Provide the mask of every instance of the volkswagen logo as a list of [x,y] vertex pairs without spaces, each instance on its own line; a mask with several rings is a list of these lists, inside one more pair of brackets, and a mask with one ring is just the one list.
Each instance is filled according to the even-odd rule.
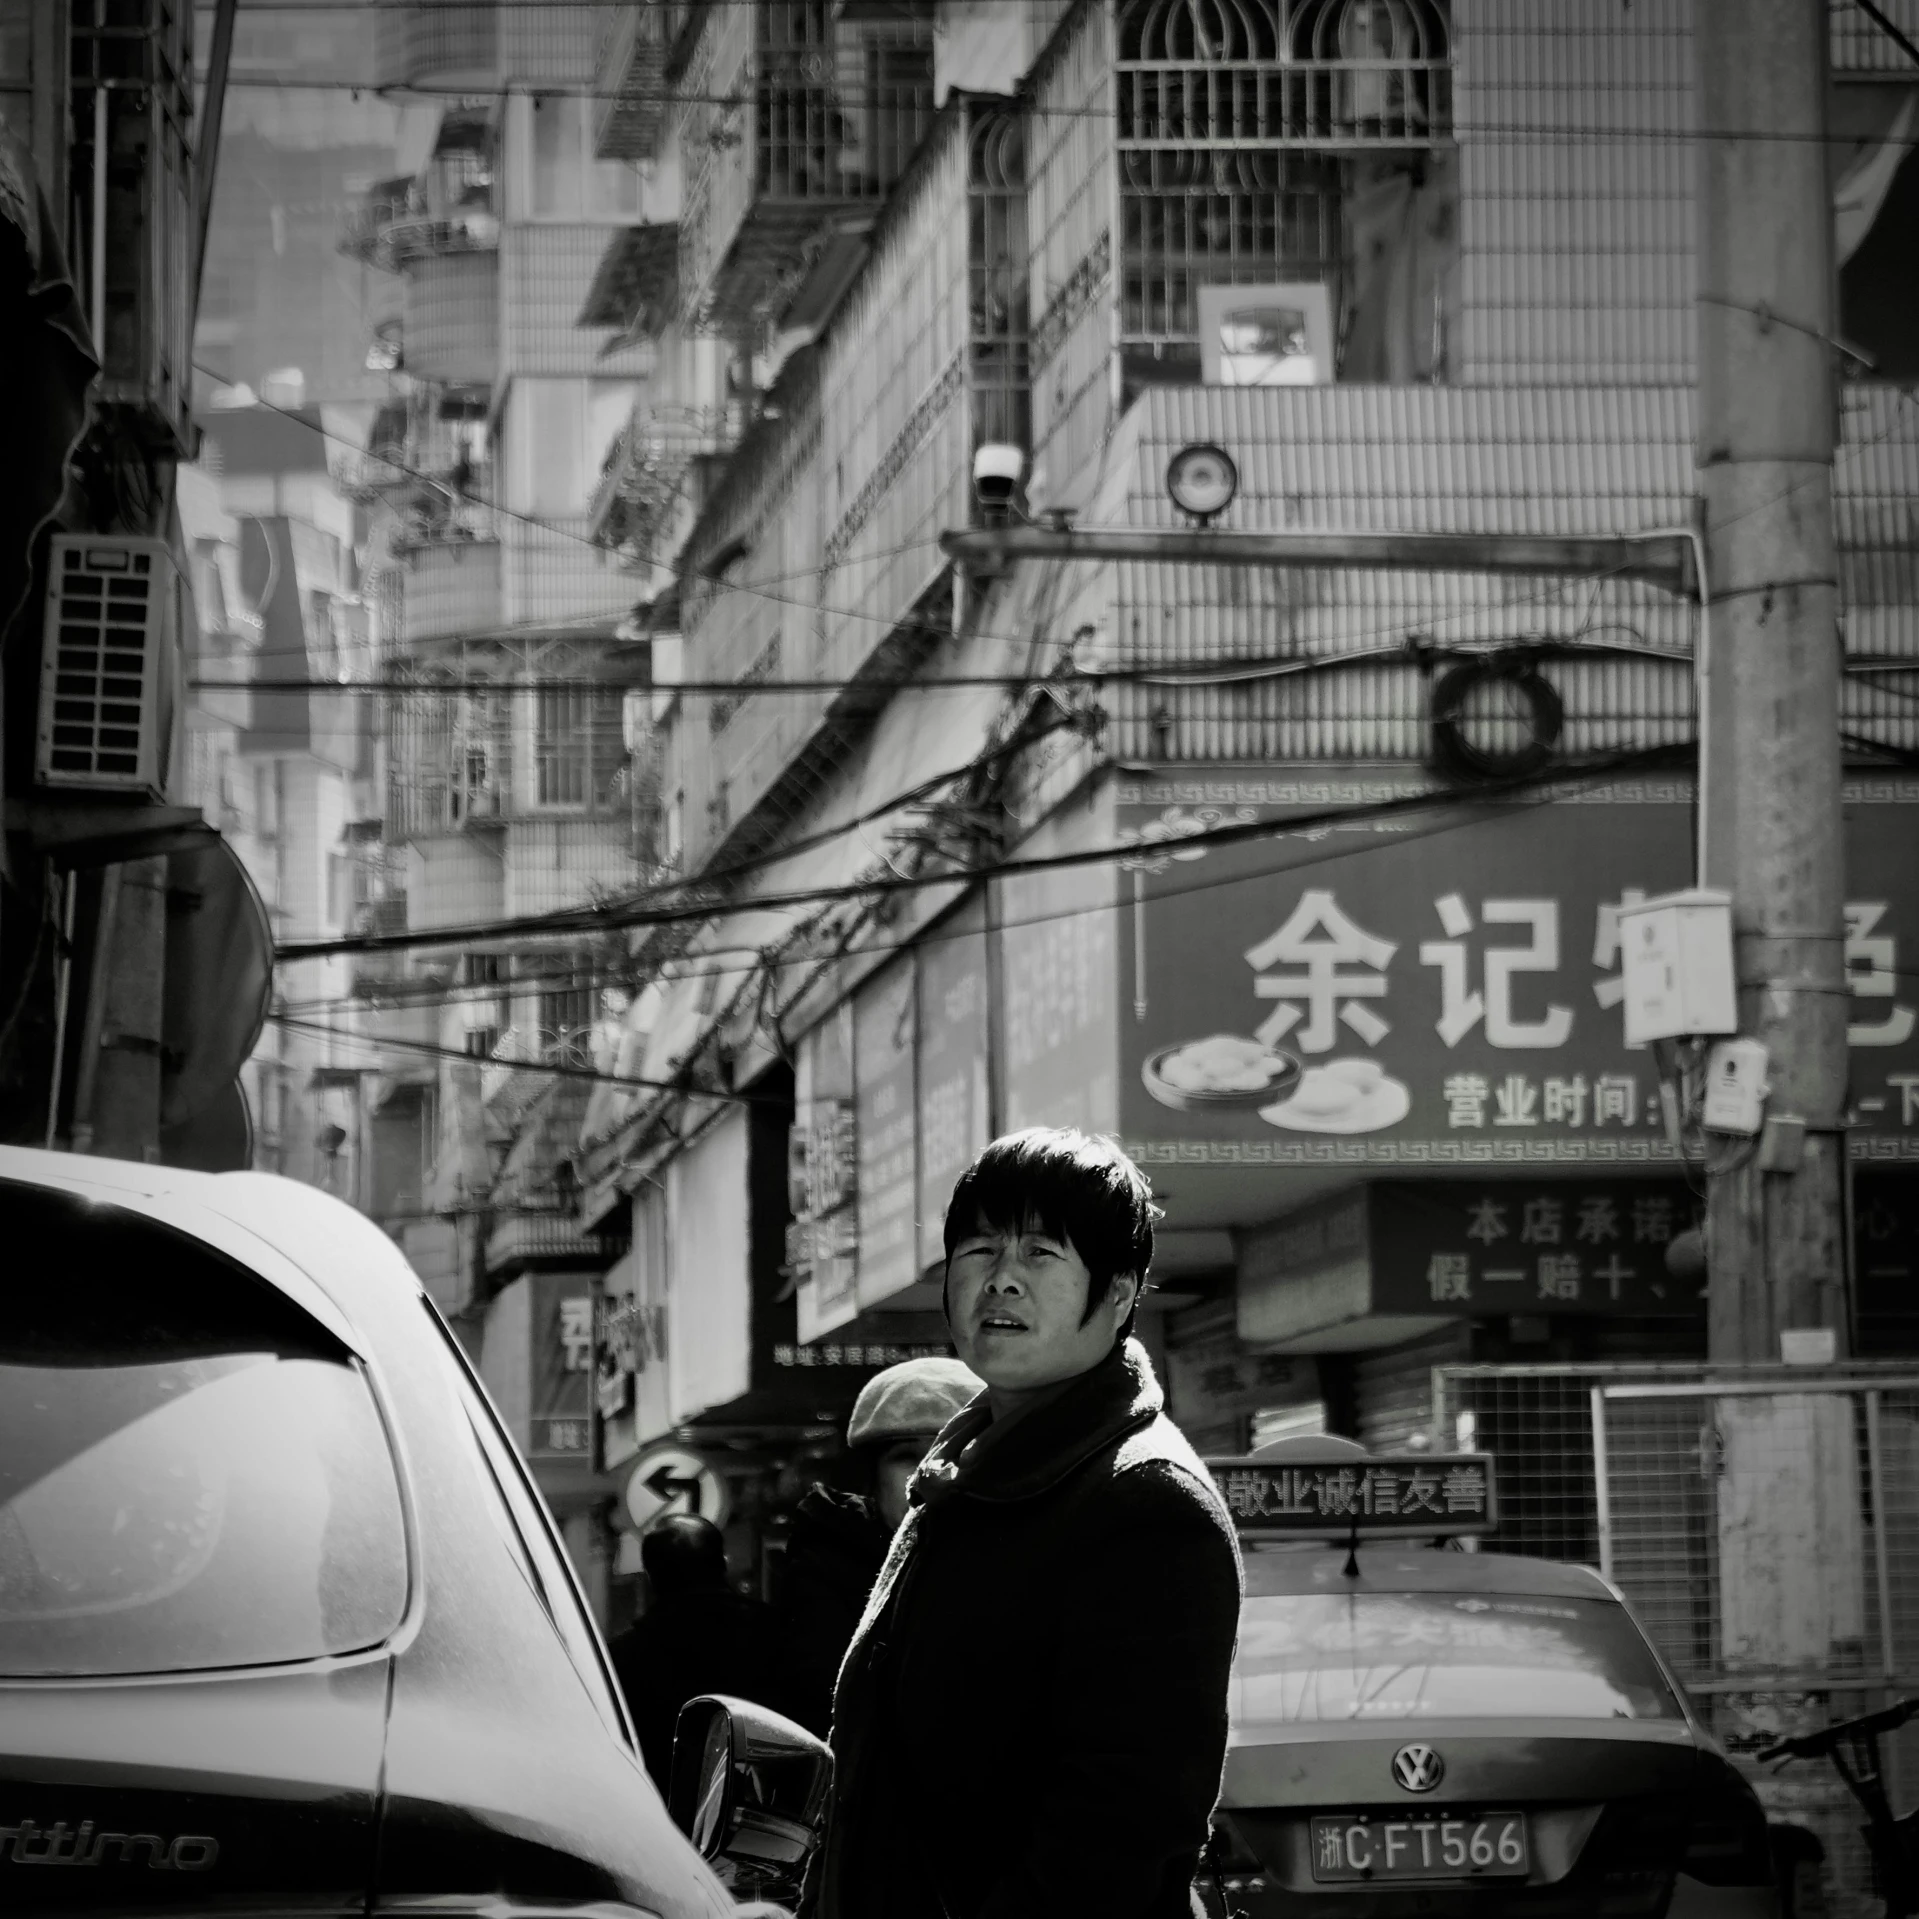
[[1426,1744],[1410,1744],[1396,1752],[1391,1762],[1391,1769],[1396,1782],[1407,1791],[1419,1793],[1432,1791],[1444,1777],[1444,1762],[1436,1750]]

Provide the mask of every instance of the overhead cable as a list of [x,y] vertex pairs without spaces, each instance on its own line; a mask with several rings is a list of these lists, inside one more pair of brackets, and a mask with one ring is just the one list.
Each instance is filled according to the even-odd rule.
[[[585,907],[558,914],[388,935],[354,935],[281,944],[275,958],[292,961],[360,952],[391,952],[509,938],[570,937],[596,931],[688,923],[734,914],[776,913],[802,906],[962,885],[1138,859],[1145,850],[1136,842],[1123,842],[957,870],[876,878],[721,901],[662,907]],[[1421,810],[1436,805],[1462,805],[1534,795],[1548,801],[1556,790],[1587,785],[1623,774],[1672,766],[1693,755],[1693,741],[1569,761],[1533,777],[1487,782],[1473,789],[1437,788],[1353,807],[1336,807],[1289,819],[1230,823],[1180,840],[1182,850],[1231,844]]]

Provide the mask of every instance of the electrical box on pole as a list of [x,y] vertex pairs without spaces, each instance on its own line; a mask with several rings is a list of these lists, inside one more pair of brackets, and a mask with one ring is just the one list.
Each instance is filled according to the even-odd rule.
[[1626,1042],[1635,1047],[1660,1039],[1732,1034],[1738,1030],[1731,895],[1717,889],[1693,888],[1621,907],[1619,912]]

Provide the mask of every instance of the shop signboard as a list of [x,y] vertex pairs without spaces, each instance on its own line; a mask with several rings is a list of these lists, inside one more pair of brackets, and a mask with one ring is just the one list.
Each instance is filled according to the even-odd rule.
[[532,1322],[528,1457],[588,1459],[591,1448],[591,1394],[595,1376],[592,1280],[583,1274],[536,1274],[530,1278]]
[[789,1145],[789,1200],[795,1220],[788,1233],[787,1264],[797,1292],[799,1338],[811,1341],[856,1316],[858,1133],[855,1103],[853,1008],[842,1004],[802,1039],[798,1051],[795,1123]]
[[1692,1194],[1678,1177],[1590,1174],[1558,1180],[1455,1176],[1417,1181],[1375,1179],[1244,1236],[1236,1304],[1239,1338],[1253,1347],[1318,1342],[1343,1327],[1391,1325],[1408,1334],[1450,1319],[1490,1317],[1681,1318],[1704,1314],[1702,1281],[1672,1274],[1665,1255],[1675,1236],[1698,1223]]
[[1370,1254],[1376,1311],[1460,1315],[1674,1316],[1704,1313],[1703,1281],[1674,1277],[1664,1257],[1673,1237],[1698,1223],[1689,1189],[1674,1179],[1585,1178],[1556,1182],[1512,1181],[1378,1182],[1370,1190]]
[[944,1211],[955,1182],[990,1139],[988,1066],[990,1045],[988,956],[983,907],[976,901],[929,935],[918,947],[918,1047],[918,1263],[921,1270],[944,1260]]
[[1237,1531],[1243,1535],[1320,1537],[1343,1530],[1369,1535],[1459,1535],[1492,1531],[1498,1515],[1494,1461],[1488,1454],[1453,1454],[1299,1464],[1255,1458],[1210,1459],[1206,1462]]
[[1109,866],[1084,866],[1011,876],[996,883],[1002,976],[1004,1130],[1013,1131],[1036,1125],[1074,1125],[1093,1132],[1115,1131],[1119,1123],[1119,1089],[1115,1071],[1118,1005],[1115,929],[1116,876]]
[[864,986],[854,1002],[855,1097],[858,1171],[856,1293],[861,1310],[884,1301],[917,1279],[917,1107],[915,1087],[916,997],[914,959],[910,953],[893,962]]
[[1852,1208],[1859,1351],[1869,1356],[1919,1353],[1919,1255],[1919,1182],[1896,1171],[1862,1167],[1855,1169]]
[[[1395,783],[1252,769],[1126,781],[1118,790],[1121,837],[1131,843],[1119,913],[1121,1131],[1141,1163],[1384,1168],[1557,1166],[1626,1169],[1671,1164],[1651,1052],[1624,1044],[1618,922],[1621,904],[1691,883],[1693,815],[1687,782],[1628,779],[1558,794],[1549,803],[1471,801],[1326,823],[1325,810],[1394,796]],[[1919,984],[1900,968],[1919,959],[1919,780],[1885,777],[1847,783],[1846,969],[1852,996],[1854,1153],[1866,1159],[1919,1160]],[[1218,825],[1302,817],[1317,818],[1296,833],[1208,847],[1194,836]]]
[[1316,1364],[1311,1358],[1248,1354],[1230,1327],[1168,1349],[1167,1364],[1169,1411],[1184,1431],[1209,1431],[1266,1409],[1311,1405],[1319,1400],[1321,1390]]

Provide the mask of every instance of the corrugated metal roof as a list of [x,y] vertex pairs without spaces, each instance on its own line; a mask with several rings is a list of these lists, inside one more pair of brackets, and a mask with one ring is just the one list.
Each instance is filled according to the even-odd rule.
[[[1179,524],[1160,477],[1179,445],[1216,440],[1239,461],[1242,487],[1226,523],[1241,529],[1602,534],[1688,524],[1695,492],[1691,388],[1326,388],[1164,389],[1146,394],[1113,437],[1107,481],[1088,521],[1164,527]],[[1691,606],[1644,584],[1320,568],[1308,570],[1121,563],[1106,570],[1112,656],[1133,663],[1191,666],[1222,658],[1306,658],[1397,649],[1414,635],[1448,646],[1587,635],[1661,649],[1689,649],[1696,620]],[[1409,658],[1321,673],[1208,686],[1109,689],[1109,751],[1124,759],[1415,757],[1424,749],[1424,677]],[[1846,393],[1834,482],[1848,651],[1919,657],[1919,406],[1895,388],[1855,387]],[[1550,662],[1545,670],[1566,701],[1568,750],[1592,751],[1683,736],[1691,728],[1692,684],[1684,664],[1612,658]],[[1919,705],[1854,679],[1843,693],[1847,725],[1896,742],[1919,740]],[[1074,584],[1067,569],[1055,593],[1091,606],[1094,578]]]
[[1183,523],[1162,486],[1166,461],[1182,445],[1213,440],[1230,452],[1240,467],[1240,491],[1227,523],[1248,530],[1308,529],[1609,534],[1684,523],[1692,491],[1692,392],[1680,387],[1537,387],[1515,388],[1325,386],[1257,389],[1194,387],[1151,390],[1138,402],[1137,451],[1124,517],[1131,524],[1171,527]]
[[[1829,11],[1830,66],[1835,75],[1852,73],[1889,77],[1914,78],[1912,58],[1853,0],[1831,0]],[[1911,39],[1919,40],[1919,0],[1874,0],[1880,10]]]

